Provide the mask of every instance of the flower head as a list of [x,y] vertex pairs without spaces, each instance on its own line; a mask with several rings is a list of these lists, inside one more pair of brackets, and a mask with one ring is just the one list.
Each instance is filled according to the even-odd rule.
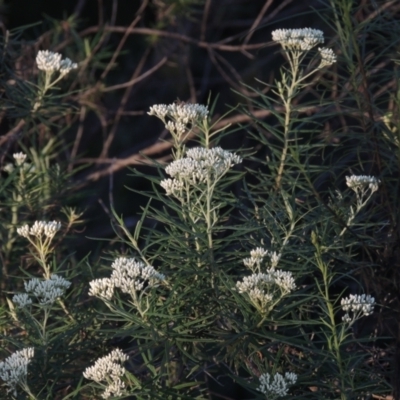
[[349,188],[356,192],[356,193],[360,191],[364,191],[369,188],[370,189],[372,193],[378,190],[380,182],[380,180],[375,177],[371,176],[361,175],[359,176],[354,175],[350,176],[346,176],[346,183]]
[[64,58],[66,59],[61,60],[60,64],[60,68],[59,70],[62,75],[66,75],[67,74],[73,69],[77,69],[78,67],[77,63],[73,63],[69,58]]
[[75,69],[79,66],[77,64],[72,62],[69,58],[62,59],[62,55],[58,53],[52,52],[48,50],[40,50],[37,55],[36,60],[37,65],[38,69],[47,72],[52,73],[58,71],[63,75],[65,75],[73,69]]
[[186,125],[179,121],[173,122],[175,121],[168,121],[165,126],[166,129],[172,134],[178,136],[176,137],[180,137],[185,133],[186,129]]
[[17,351],[0,363],[0,377],[6,384],[9,388],[9,391],[13,391],[14,398],[17,396],[16,389],[17,385],[25,386],[27,377],[28,367],[30,361],[34,356],[34,348],[27,348]]
[[149,288],[155,287],[165,280],[165,276],[159,273],[151,266],[143,263],[133,258],[120,257],[115,260],[112,265],[113,272],[109,278],[97,279],[90,282],[90,286],[89,295],[109,300],[111,300],[114,292],[114,288],[119,288],[123,293],[132,294],[139,291],[144,292]]
[[275,270],[271,268],[265,273],[253,273],[252,275],[244,277],[243,280],[236,283],[236,288],[238,292],[245,295],[258,311],[264,314],[270,312],[279,301],[283,297],[288,294],[296,288],[294,278],[290,272],[279,270]]
[[15,158],[15,163],[18,167],[19,166],[23,165],[27,156],[27,155],[21,152],[17,153],[14,153],[13,156],[14,160]]
[[114,293],[114,286],[113,281],[109,278],[103,278],[101,279],[96,279],[89,282],[90,287],[89,291],[89,295],[101,298],[108,300],[111,300]]
[[197,185],[205,182],[209,179],[213,181],[219,180],[233,166],[243,161],[238,155],[222,149],[221,147],[217,147],[209,149],[197,147],[189,149],[186,153],[186,157],[174,161],[166,167],[166,173],[175,179],[162,180],[161,185],[167,190],[167,195],[172,194],[176,195],[180,189],[184,187],[184,183],[191,185]]
[[250,258],[242,259],[245,266],[254,272],[257,270],[259,273],[261,270],[261,263],[267,255],[270,260],[271,268],[275,268],[278,264],[282,255],[274,251],[269,252],[269,251],[259,247],[250,251]]
[[140,291],[148,287],[158,286],[160,282],[164,280],[165,276],[159,273],[151,266],[135,260],[134,258],[127,258],[121,257],[116,259],[112,265],[113,271],[110,278],[114,286],[115,287],[120,288],[123,293],[130,293],[133,291]]
[[297,380],[297,374],[293,373],[287,371],[283,377],[279,372],[272,376],[268,373],[263,374],[259,377],[260,383],[258,390],[267,396],[268,399],[275,399],[279,397],[286,396],[289,390],[289,387],[295,384]]
[[[177,123],[183,124],[184,126],[190,123],[195,123],[196,121],[200,121],[206,118],[208,114],[208,110],[206,106],[198,104],[182,103],[180,104],[172,104],[168,105],[164,104],[154,105],[150,107],[149,115],[155,116],[164,121],[166,117],[168,117]],[[165,126],[169,130],[170,126]]]
[[[373,313],[375,302],[375,300],[373,296],[363,294],[361,295],[354,295],[350,294],[348,298],[343,298],[341,301],[342,310],[347,313],[342,317],[343,322],[350,323],[364,316],[367,316]],[[351,317],[348,312],[352,312],[353,314]]]
[[15,169],[13,164],[9,163],[7,163],[3,168],[2,166],[2,170],[8,173],[9,174],[11,174],[14,170]]
[[93,366],[86,368],[83,374],[86,379],[92,380],[98,383],[103,383],[106,387],[102,395],[102,398],[107,399],[112,396],[121,396],[125,385],[120,378],[126,373],[126,369],[119,364],[128,360],[128,356],[123,353],[120,349],[115,349],[108,355],[97,360]]
[[181,193],[184,187],[184,182],[173,179],[165,179],[160,182],[160,186],[166,191],[166,195],[169,196],[171,195],[175,197],[180,198],[181,197]]
[[279,29],[272,32],[272,40],[281,44],[285,48],[304,51],[308,51],[309,50],[316,45],[320,43],[324,43],[323,33],[321,30],[308,28],[302,28],[300,29]]
[[33,225],[29,228],[27,224],[17,229],[17,233],[22,236],[27,238],[30,236],[34,236],[42,240],[43,236],[49,238],[47,239],[52,239],[61,227],[61,223],[56,221],[49,222],[43,221],[35,221]]
[[318,48],[321,58],[321,62],[320,63],[319,68],[322,68],[326,66],[330,66],[331,65],[337,61],[337,57],[333,50],[329,48]]
[[12,300],[15,304],[16,303],[19,308],[23,308],[27,306],[32,304],[32,300],[27,293],[20,293],[22,294],[17,294],[13,296]]
[[65,291],[70,287],[71,283],[60,276],[55,274],[51,274],[50,279],[45,280],[41,280],[37,278],[32,279],[24,282],[25,289],[28,294],[35,296],[41,305],[52,305],[55,300],[64,295]]
[[60,69],[61,59],[62,55],[58,53],[52,52],[48,50],[40,50],[37,55],[36,57],[36,61],[38,69],[47,72],[54,72],[59,70]]

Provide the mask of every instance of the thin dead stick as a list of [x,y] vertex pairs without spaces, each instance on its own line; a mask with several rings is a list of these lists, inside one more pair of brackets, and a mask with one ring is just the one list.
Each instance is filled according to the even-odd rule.
[[18,124],[8,132],[0,138],[0,146],[11,138],[16,136],[19,132],[25,125],[26,124],[25,120],[20,120]]
[[[133,82],[132,84],[128,86],[123,96],[116,114],[114,122],[110,132],[105,142],[101,153],[100,158],[106,157],[106,156],[117,131],[117,128],[126,104],[128,100],[134,84]],[[145,52],[133,74],[131,81],[143,77],[146,73],[139,77],[138,77],[151,51],[150,46]],[[148,75],[151,75],[151,70],[147,71]]]
[[140,20],[142,16],[138,15],[131,23],[128,28],[127,32],[124,34],[119,43],[116,50],[115,50],[111,59],[107,66],[101,75],[101,79],[104,79],[107,75],[113,66],[114,66],[115,62],[121,51],[123,46],[125,43],[129,35],[128,30],[132,29]]
[[70,161],[68,165],[68,172],[72,172],[73,167],[73,163],[71,161],[75,159],[83,133],[84,127],[84,122],[86,115],[87,108],[84,104],[81,108],[79,118],[79,124],[78,128],[73,147],[71,153],[70,157]]
[[243,43],[245,46],[249,42],[252,36],[256,29],[259,25],[263,17],[274,0],[267,0],[263,7],[259,13],[257,17],[253,23],[249,30],[249,32],[245,39]]
[[206,36],[207,25],[207,21],[210,9],[211,1],[212,0],[206,0],[206,3],[205,3],[203,15],[201,27],[201,33],[200,37],[202,41],[204,41]]
[[137,83],[146,78],[158,69],[168,61],[167,57],[164,57],[163,59],[159,61],[156,65],[144,73],[140,76],[129,81],[124,83],[112,86],[102,89],[102,92],[109,92],[114,90],[126,88],[131,86]]
[[[100,170],[92,173],[85,177],[84,181],[82,181],[81,186],[83,186],[91,181],[95,181],[105,176],[110,173],[113,173],[125,167],[133,165],[150,165],[150,161],[145,157],[150,157],[168,150],[172,147],[173,143],[168,141],[160,141],[142,150],[140,154],[136,153],[124,159],[94,158],[95,159],[83,158],[75,161],[76,164],[83,163],[108,164],[106,168]],[[233,117],[223,119],[214,126],[214,130],[230,124],[235,124],[247,122],[253,118],[263,118],[271,114],[271,110],[256,110],[250,115],[241,114]],[[161,163],[170,159],[171,155],[169,155],[156,159],[156,161]],[[195,135],[194,132],[189,139]]]
[[271,20],[272,19],[285,7],[294,1],[292,0],[285,0],[276,7],[272,12],[268,14],[262,22],[264,23]]
[[[137,34],[142,35],[151,35],[172,38],[188,43],[194,44],[202,48],[210,48],[228,52],[235,52],[245,50],[256,50],[266,46],[265,42],[262,43],[242,45],[226,45],[221,42],[213,43],[209,43],[205,41],[199,40],[177,33],[148,28],[133,28],[129,30],[125,27],[116,26],[110,27],[111,26],[101,27],[94,26],[83,30],[79,35],[83,37],[96,32],[102,29],[106,32]],[[71,43],[73,39],[69,38],[56,47],[62,48]]]

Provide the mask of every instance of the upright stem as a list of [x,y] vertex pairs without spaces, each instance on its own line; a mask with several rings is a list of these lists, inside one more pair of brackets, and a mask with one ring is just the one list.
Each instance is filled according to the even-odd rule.
[[333,340],[328,342],[329,349],[336,362],[339,372],[341,400],[347,400],[346,389],[346,381],[344,368],[340,350],[341,344],[337,331],[333,304],[330,299],[329,290],[329,286],[330,280],[328,267],[321,257],[319,245],[315,239],[313,243],[317,250],[315,254],[317,264],[322,274],[323,280],[323,289],[319,284],[318,287],[319,291],[323,298],[327,308],[329,321],[325,321],[325,325],[329,327],[331,331],[331,337]]
[[213,223],[211,215],[211,202],[213,193],[213,189],[214,183],[210,182],[210,175],[207,179],[206,208],[206,224],[208,243],[208,248],[210,264],[212,269],[211,284],[212,288],[214,288],[215,274],[214,263],[213,250],[213,246],[212,229]]
[[[282,100],[284,104],[285,111],[284,132],[284,143],[281,156],[280,158],[280,162],[276,179],[275,187],[277,190],[280,188],[287,155],[289,146],[289,137],[291,129],[291,108],[292,100],[296,91],[296,87],[298,83],[298,79],[297,79],[299,68],[299,62],[300,56],[297,52],[292,54],[288,51],[288,58],[290,66],[291,78],[290,85],[285,87],[281,86],[279,93]],[[286,82],[283,83],[286,85]]]
[[287,54],[290,67],[290,72],[291,76],[290,80],[290,84],[287,84],[286,78],[278,85],[279,95],[284,105],[285,112],[284,129],[284,136],[283,134],[284,143],[280,159],[280,162],[276,179],[275,186],[277,190],[281,187],[281,183],[289,147],[289,138],[291,131],[292,100],[297,93],[300,87],[303,85],[302,82],[316,72],[319,68],[314,69],[308,73],[302,76],[300,74],[300,64],[304,57],[303,51],[298,50],[292,51],[288,50]]

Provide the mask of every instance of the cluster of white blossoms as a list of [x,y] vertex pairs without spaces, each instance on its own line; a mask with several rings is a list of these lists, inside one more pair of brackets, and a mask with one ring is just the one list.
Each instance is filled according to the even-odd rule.
[[379,188],[380,180],[375,177],[371,176],[361,175],[359,176],[353,175],[351,176],[346,176],[346,183],[349,188],[356,192],[356,193],[366,191],[364,190],[370,189],[372,193],[378,190]]
[[337,61],[337,57],[333,50],[329,48],[318,48],[321,58],[321,62],[320,63],[319,68],[323,68],[331,65]]
[[300,29],[279,29],[272,32],[272,37],[273,41],[280,43],[284,48],[288,48],[298,50],[307,51],[311,49],[315,46],[320,43],[324,43],[324,38],[322,30],[307,28],[302,28]]
[[24,152],[20,152],[18,153],[14,153],[13,156],[15,164],[15,166],[13,164],[9,163],[8,163],[2,168],[5,172],[10,173],[14,172],[15,167],[21,168],[25,171],[30,172],[35,168],[32,164],[28,163],[25,162],[27,156]]
[[[178,124],[183,124],[183,127],[189,123],[195,123],[196,121],[200,121],[206,118],[209,112],[207,107],[199,104],[182,103],[180,104],[172,104],[168,105],[164,104],[160,104],[151,106],[148,115],[152,115],[157,117],[166,123],[166,117],[170,118]],[[167,123],[166,127],[168,130],[177,128],[182,127],[182,125],[176,126],[170,126],[169,127]]]
[[275,268],[278,264],[282,254],[275,252],[276,251],[271,252],[260,247],[257,248],[250,251],[250,258],[242,259],[245,266],[254,272],[258,270],[260,273],[261,263],[266,256],[270,259],[271,269]]
[[120,257],[115,260],[112,265],[113,272],[109,278],[96,279],[90,282],[90,286],[89,295],[109,300],[112,299],[114,292],[114,288],[119,288],[123,293],[132,294],[136,292],[143,291],[149,288],[155,287],[165,280],[165,276],[157,272],[152,266],[143,264],[143,262],[137,261],[133,258],[128,258]]
[[262,313],[268,313],[281,298],[288,294],[296,288],[295,282],[291,272],[279,270],[270,269],[265,273],[253,273],[252,275],[244,277],[243,280],[236,283],[236,287],[239,293],[245,294],[253,305]]
[[[322,30],[307,28],[302,28],[300,29],[279,29],[272,32],[272,37],[273,41],[280,43],[284,49],[298,51],[302,52],[311,50],[315,45],[324,43],[324,36]],[[331,65],[337,61],[337,57],[331,48],[317,48],[321,57],[321,61],[318,67],[319,69]]]
[[36,62],[38,69],[47,72],[51,73],[59,71],[61,75],[65,75],[69,73],[72,69],[76,69],[78,66],[77,64],[72,62],[69,58],[62,59],[62,55],[58,53],[52,52],[48,50],[39,51],[36,57]]
[[180,137],[185,133],[186,129],[186,125],[179,121],[176,122],[172,121],[168,121],[165,126],[165,127],[171,134],[175,136]]
[[[275,252],[269,251],[261,247],[258,247],[250,251],[250,258],[243,259],[244,265],[252,271],[252,275],[245,277],[236,283],[236,289],[239,293],[244,294],[257,310],[264,314],[269,313],[280,300],[280,299],[288,294],[296,288],[296,284],[291,272],[284,271],[275,269],[282,255]],[[267,269],[265,273],[261,272],[261,264],[266,256],[269,258],[270,268]]]
[[222,149],[221,147],[217,147],[209,149],[200,147],[188,149],[185,157],[174,161],[166,167],[166,173],[175,179],[164,179],[160,184],[166,191],[168,195],[180,196],[180,192],[184,187],[184,183],[191,185],[197,185],[209,181],[214,183],[227,173],[230,168],[243,161],[238,155]]
[[16,387],[18,385],[25,386],[27,377],[28,370],[28,366],[31,360],[34,356],[34,348],[26,348],[21,350],[17,351],[0,363],[0,377],[6,384],[9,388],[9,391],[13,391],[14,398],[17,396]]
[[283,377],[280,373],[276,373],[273,377],[268,373],[263,374],[259,377],[260,383],[258,390],[267,396],[267,399],[275,399],[279,397],[286,396],[289,390],[289,387],[295,384],[297,380],[297,374],[290,372],[286,372]]
[[268,288],[269,286],[274,285],[278,286],[283,294],[288,294],[296,288],[295,282],[291,272],[279,270],[274,270],[270,269],[267,273],[256,273],[246,277],[244,277],[242,281],[238,281],[236,285],[238,289],[239,293],[247,293],[251,298],[253,293],[255,294],[264,292],[264,288]]
[[[349,297],[341,299],[341,304],[342,308],[346,313],[342,318],[343,322],[350,323],[355,320],[364,316],[367,316],[373,313],[375,302],[375,298],[370,295],[364,295],[366,294],[358,295],[354,295],[350,294]],[[352,317],[349,315],[349,311],[353,313]]]
[[36,237],[40,239],[44,236],[50,239],[52,239],[61,227],[61,223],[56,221],[48,221],[50,222],[42,221],[35,221],[31,228],[28,224],[27,224],[17,229],[17,233],[22,236],[26,238],[30,236]]
[[18,294],[14,295],[12,301],[17,304],[19,308],[22,308],[32,304],[32,300],[29,295],[36,297],[40,305],[48,306],[53,304],[55,300],[63,296],[66,290],[70,287],[71,283],[59,275],[51,274],[50,279],[44,280],[34,278],[28,281],[24,282],[26,293]]
[[22,166],[24,163],[26,159],[27,155],[21,152],[17,153],[14,153],[13,156],[14,160],[15,158],[15,162],[17,166]]
[[125,385],[121,378],[126,373],[126,369],[119,364],[128,360],[129,357],[119,349],[115,349],[108,355],[97,360],[93,366],[86,368],[83,374],[86,379],[92,380],[98,383],[107,385],[104,392],[102,394],[102,399],[108,399],[109,397],[122,396]]

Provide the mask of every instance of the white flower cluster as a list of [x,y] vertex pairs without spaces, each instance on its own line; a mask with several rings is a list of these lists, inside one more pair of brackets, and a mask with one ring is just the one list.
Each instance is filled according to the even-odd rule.
[[48,280],[41,280],[37,278],[34,278],[24,283],[25,289],[27,293],[19,294],[14,295],[12,301],[17,304],[19,308],[23,308],[33,303],[29,295],[35,296],[40,305],[52,305],[56,299],[64,295],[65,291],[70,287],[71,283],[59,275],[52,274]]
[[19,308],[23,308],[28,306],[32,304],[32,300],[28,294],[26,293],[21,293],[13,296],[12,300]]
[[321,62],[320,63],[319,68],[324,68],[325,66],[329,66],[336,62],[337,61],[337,57],[333,50],[329,48],[318,48],[321,58]]
[[371,176],[361,175],[359,176],[354,175],[350,176],[346,176],[346,183],[348,187],[357,193],[359,191],[363,191],[367,189],[368,188],[370,189],[372,193],[378,190],[379,188],[380,180],[375,177]]
[[[341,299],[341,304],[342,308],[346,313],[342,318],[343,322],[349,323],[355,320],[364,316],[367,316],[373,313],[375,302],[375,300],[373,296],[363,294],[361,295],[354,295],[350,294],[349,297]],[[354,313],[351,318],[349,314],[349,311]]]
[[66,59],[61,60],[59,70],[61,75],[65,75],[69,73],[71,70],[76,69],[77,69],[78,65],[68,58],[64,58]]
[[0,363],[0,377],[6,384],[10,388],[9,391],[13,391],[14,398],[17,396],[16,390],[16,386],[19,384],[25,385],[27,376],[28,368],[30,361],[34,356],[34,348],[26,348],[21,350],[17,351]]
[[89,295],[109,300],[113,297],[114,291],[114,286],[112,280],[109,278],[104,278],[100,279],[96,279],[89,282],[90,287],[89,291]]
[[36,58],[36,61],[38,69],[43,71],[52,73],[53,72],[59,71],[61,75],[65,75],[69,73],[72,69],[76,69],[78,66],[77,64],[72,62],[69,58],[62,59],[62,55],[58,53],[53,52],[46,50],[42,51],[39,51]]
[[274,251],[270,252],[260,247],[257,248],[250,251],[250,258],[242,259],[245,266],[254,272],[256,270],[260,271],[261,266],[260,265],[266,255],[270,258],[271,268],[275,268],[278,264],[282,254],[279,254]]
[[[195,123],[196,121],[200,121],[206,118],[208,114],[208,110],[206,106],[198,104],[183,103],[179,104],[172,104],[168,105],[164,104],[154,105],[150,107],[150,111],[147,113],[150,115],[156,116],[164,122],[166,117],[168,117],[178,123],[185,125],[189,123]],[[167,124],[166,128],[170,130],[169,128]]]
[[320,43],[324,43],[324,38],[322,30],[307,28],[303,28],[301,29],[279,29],[272,32],[272,39],[277,42],[281,44],[284,48],[288,48],[296,50],[307,51],[314,47],[316,45]]
[[172,121],[168,121],[165,126],[166,129],[172,134],[178,136],[176,137],[180,137],[185,133],[186,129],[186,125],[179,121],[176,122]]
[[27,156],[27,155],[21,152],[17,153],[14,153],[13,156],[14,160],[15,158],[15,162],[17,166],[22,166],[24,163]]
[[269,269],[266,273],[254,273],[251,275],[243,278],[243,280],[236,283],[236,287],[239,293],[247,295],[250,301],[260,312],[265,313],[271,311],[275,304],[283,297],[296,288],[295,282],[291,272],[288,272],[280,270]]
[[267,396],[268,399],[275,399],[279,397],[286,396],[289,390],[289,387],[295,384],[297,380],[297,374],[293,373],[287,371],[283,377],[280,373],[276,373],[273,377],[268,373],[263,374],[259,377],[260,383],[258,390]]
[[[28,171],[33,169],[33,166],[29,163],[25,163],[25,162],[27,155],[21,152],[17,153],[13,153],[13,157],[15,161],[15,166],[18,167],[22,167],[24,171]],[[9,163],[8,163],[1,169],[8,173],[12,173],[13,172],[15,168],[13,164]]]
[[128,360],[128,356],[123,353],[120,349],[115,349],[108,355],[97,360],[94,365],[85,369],[83,376],[98,383],[104,383],[108,385],[102,395],[102,399],[107,399],[112,396],[123,396],[122,390],[126,387],[120,378],[125,374],[126,370],[124,367],[119,364]]
[[62,56],[61,54],[52,52],[47,50],[41,51],[43,50],[39,50],[37,55],[36,58],[36,63],[38,67],[38,69],[44,71],[49,72],[53,72],[59,70]]
[[152,287],[158,286],[161,281],[165,280],[165,276],[159,273],[151,266],[145,264],[132,258],[128,258],[120,257],[115,260],[112,265],[113,271],[110,278],[97,279],[90,282],[90,286],[89,295],[99,297],[104,299],[111,300],[114,292],[114,288],[120,288],[123,293],[133,294],[135,292],[145,290]]
[[175,179],[165,179],[160,182],[161,187],[166,191],[166,195],[168,196],[172,195],[176,197],[181,197],[180,194],[184,188],[184,183]]
[[257,297],[263,293],[264,293],[264,288],[269,286],[274,285],[278,286],[283,294],[287,294],[296,288],[295,282],[291,272],[284,271],[280,270],[274,270],[270,269],[267,273],[256,273],[246,277],[244,277],[242,281],[238,281],[236,285],[238,289],[239,293],[247,293],[251,298],[253,294]]
[[197,185],[205,182],[210,179],[214,182],[220,178],[233,166],[243,161],[238,155],[222,149],[221,147],[217,147],[209,149],[197,147],[187,150],[185,158],[178,159],[167,166],[166,171],[174,180],[169,179],[163,180],[160,184],[166,191],[168,195],[174,195],[178,197],[180,192],[183,188],[185,182],[191,185]]
[[17,233],[22,236],[28,238],[29,235],[34,236],[38,238],[42,238],[42,236],[46,236],[47,238],[52,239],[61,227],[61,223],[56,221],[49,222],[43,221],[35,221],[32,227],[30,227],[27,224],[17,229]]

